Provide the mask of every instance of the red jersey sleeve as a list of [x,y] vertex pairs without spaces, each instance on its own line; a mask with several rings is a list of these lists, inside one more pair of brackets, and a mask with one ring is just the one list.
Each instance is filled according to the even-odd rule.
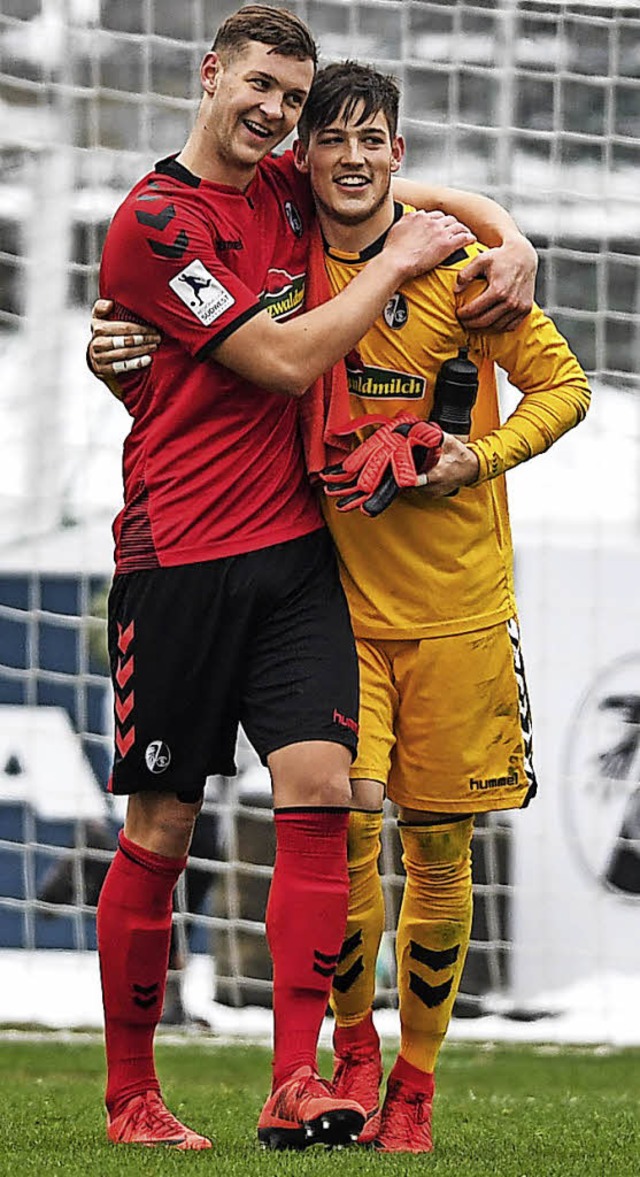
[[175,339],[193,356],[226,338],[243,323],[262,309],[257,297],[220,259],[214,246],[214,229],[206,203],[196,190],[155,194],[152,187],[145,187],[143,181],[127,198],[117,211],[107,233],[100,272],[100,295],[119,304],[119,313],[126,308],[136,320],[154,325],[164,334]]

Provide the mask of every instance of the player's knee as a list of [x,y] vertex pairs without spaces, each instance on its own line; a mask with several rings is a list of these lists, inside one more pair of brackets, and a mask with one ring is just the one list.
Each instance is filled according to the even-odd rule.
[[174,833],[182,840],[186,840],[190,843],[196,818],[202,806],[202,799],[188,802],[172,797],[169,802],[162,810],[158,817],[158,827],[164,831],[166,837],[170,837]]
[[343,769],[327,769],[312,776],[308,783],[308,799],[307,804],[319,807],[328,807],[349,808],[352,803],[352,792],[348,772]]
[[288,804],[321,808],[329,807],[350,809],[352,802],[352,792],[347,768],[333,767],[320,764],[310,767],[304,778],[290,782]]
[[443,886],[456,883],[457,879],[471,879],[471,845],[474,821],[473,816],[455,817],[449,816],[447,820],[414,823],[399,819],[399,830],[403,851],[403,860],[408,874],[412,866],[418,871],[427,869],[433,883],[437,882]]
[[351,808],[352,794],[349,772],[351,761],[350,752],[344,746],[321,741],[310,741],[286,747],[271,755],[268,761],[273,783],[275,808],[291,806]]
[[382,809],[385,792],[384,786],[381,781],[365,778],[357,778],[351,780],[352,794],[352,804],[354,809],[371,812],[376,812]]
[[187,802],[179,800],[174,794],[157,794],[141,792],[130,797],[125,828],[128,837],[139,844],[156,853],[169,857],[181,857],[188,852],[196,818],[202,806],[202,798]]

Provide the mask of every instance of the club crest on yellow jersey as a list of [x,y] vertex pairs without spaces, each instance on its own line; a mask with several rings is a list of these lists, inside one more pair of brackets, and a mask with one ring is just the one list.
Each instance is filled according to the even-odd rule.
[[396,292],[389,300],[384,308],[383,315],[385,322],[390,329],[395,330],[399,330],[407,324],[408,320],[408,306],[407,301],[402,293]]

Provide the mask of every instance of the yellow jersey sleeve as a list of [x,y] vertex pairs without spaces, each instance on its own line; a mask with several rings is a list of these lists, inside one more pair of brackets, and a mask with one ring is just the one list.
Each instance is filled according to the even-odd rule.
[[506,422],[470,444],[480,463],[478,483],[497,476],[547,449],[566,432],[584,419],[590,403],[590,390],[586,376],[564,338],[552,321],[535,305],[532,312],[515,331],[471,337],[470,342],[483,358],[496,363],[506,372],[511,382],[522,395],[522,399]]

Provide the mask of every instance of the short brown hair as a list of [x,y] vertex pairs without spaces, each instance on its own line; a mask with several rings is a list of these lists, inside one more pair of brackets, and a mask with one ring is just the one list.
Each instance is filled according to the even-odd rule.
[[242,49],[248,42],[255,41],[271,46],[273,52],[300,60],[310,59],[315,67],[317,63],[318,53],[316,44],[307,27],[297,16],[286,9],[257,4],[243,7],[227,18],[219,28],[211,49],[228,60]]
[[359,124],[381,111],[385,115],[392,140],[397,133],[400,92],[397,81],[392,76],[384,74],[370,66],[351,61],[345,61],[327,65],[317,73],[298,124],[298,134],[303,143],[308,146],[310,134],[332,124],[343,109],[345,119],[350,119],[359,104],[364,104]]

